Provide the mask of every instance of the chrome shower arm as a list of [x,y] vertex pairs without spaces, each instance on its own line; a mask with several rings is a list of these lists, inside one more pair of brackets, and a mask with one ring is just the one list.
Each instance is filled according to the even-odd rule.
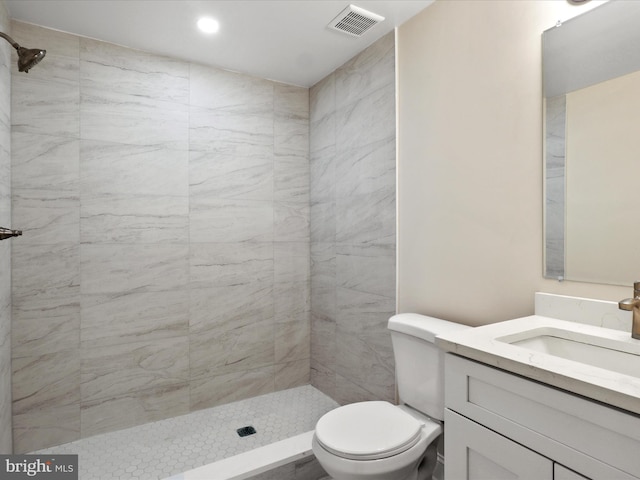
[[0,37],[1,37],[8,41],[16,50],[21,47],[20,46],[17,42],[16,42],[8,35],[2,32],[0,32]]

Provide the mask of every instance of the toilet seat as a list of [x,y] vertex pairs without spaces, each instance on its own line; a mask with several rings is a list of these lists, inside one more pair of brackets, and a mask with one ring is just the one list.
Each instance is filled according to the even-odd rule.
[[336,456],[353,460],[375,460],[390,457],[401,453],[416,445],[421,438],[425,424],[391,403],[383,401],[368,401],[343,406],[329,412],[322,417],[316,425],[315,434],[318,443],[325,449]]

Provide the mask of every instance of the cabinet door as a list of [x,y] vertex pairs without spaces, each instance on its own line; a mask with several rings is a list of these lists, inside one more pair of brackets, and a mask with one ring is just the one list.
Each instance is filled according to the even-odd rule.
[[589,480],[588,478],[581,475],[555,462],[554,467],[554,480]]
[[553,462],[546,458],[458,414],[447,409],[445,413],[445,480],[553,480]]

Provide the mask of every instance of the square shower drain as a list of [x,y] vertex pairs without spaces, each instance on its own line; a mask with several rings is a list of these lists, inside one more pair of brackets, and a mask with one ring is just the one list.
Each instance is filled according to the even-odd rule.
[[252,426],[246,426],[236,430],[239,436],[243,437],[255,434],[256,432],[255,428]]

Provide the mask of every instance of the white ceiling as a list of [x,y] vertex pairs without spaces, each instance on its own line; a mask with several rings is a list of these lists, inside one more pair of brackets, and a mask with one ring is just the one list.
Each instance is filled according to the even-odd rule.
[[[433,0],[170,0],[5,0],[11,18],[71,33],[150,52],[223,68],[290,84],[308,87],[313,85],[371,44],[431,4]],[[383,16],[385,20],[357,38],[327,28],[327,24],[351,3]],[[195,25],[198,18],[205,15],[215,17],[221,24],[218,34],[208,36],[199,32]],[[27,45],[28,48],[47,48],[46,45]]]

